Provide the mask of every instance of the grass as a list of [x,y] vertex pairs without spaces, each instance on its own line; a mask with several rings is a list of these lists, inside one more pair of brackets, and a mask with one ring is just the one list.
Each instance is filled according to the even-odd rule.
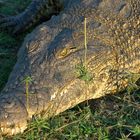
[[[34,117],[33,121],[29,125],[27,130],[23,134],[19,134],[11,138],[5,137],[4,140],[47,140],[139,140],[140,138],[140,92],[137,87],[133,92],[129,90],[119,94],[106,97],[99,99],[87,101],[73,108],[66,111],[55,117],[48,120],[44,118],[40,119],[41,118]],[[22,43],[17,39],[12,37],[6,33],[0,33],[0,74],[1,72],[0,79],[0,90],[4,87],[10,72],[16,61],[16,54],[18,46]],[[21,0],[7,0],[8,4],[0,8],[0,12],[8,14],[14,14],[23,9],[28,4],[28,0],[25,3]],[[81,64],[78,69],[79,74],[84,80],[90,79],[86,68]],[[129,74],[130,80],[130,85],[132,88],[136,81],[139,76],[137,75]],[[20,2],[24,4],[21,5]]]
[[19,134],[14,137],[13,136],[13,140],[44,140],[42,139],[49,140],[55,140],[53,139],[63,140],[67,139],[68,140],[87,140],[85,139],[98,140],[128,140],[128,138],[134,139],[138,140],[140,135],[140,129],[139,124],[140,126],[139,120],[140,116],[139,107],[140,97],[137,93],[135,96],[135,100],[133,94],[129,96],[125,93],[118,96],[111,96],[105,97],[102,99],[95,100],[84,103],[74,108],[64,112],[57,116],[48,120],[44,119],[34,118],[34,121],[29,124],[28,128],[23,134]]
[[91,81],[93,79],[90,73],[87,68],[87,48],[88,50],[87,45],[87,18],[85,18],[84,23],[84,57],[82,62],[80,62],[82,63],[76,66],[77,74],[78,78],[82,79],[83,80],[87,83]]
[[84,65],[86,70],[87,68],[87,18],[85,18],[84,23],[84,45],[85,49],[84,54]]
[[27,108],[27,112],[29,108],[29,85],[32,81],[32,78],[30,76],[26,76],[24,80],[22,81],[25,83],[26,95],[26,101],[27,105],[26,103]]
[[5,0],[4,2],[5,4],[4,5],[0,7],[0,13],[2,13],[8,15],[13,15],[17,14],[23,10],[24,8],[25,10],[25,8],[31,1],[32,0],[27,0],[23,1],[19,0],[13,1],[15,0]]
[[79,78],[83,80],[87,83],[91,81],[93,79],[89,71],[87,70],[86,66],[82,63],[76,66],[76,70],[78,78]]

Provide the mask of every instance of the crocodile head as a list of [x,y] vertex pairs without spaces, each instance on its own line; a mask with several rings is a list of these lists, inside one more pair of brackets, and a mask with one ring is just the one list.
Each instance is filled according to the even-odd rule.
[[[18,53],[18,57],[17,62],[2,93],[0,100],[0,123],[1,133],[11,135],[21,132],[27,127],[27,121],[37,114],[45,115],[46,117],[50,117],[70,108],[83,101],[93,98],[98,98],[106,94],[113,93],[122,89],[127,86],[128,81],[126,77],[126,72],[136,73],[140,72],[140,52],[139,44],[140,42],[139,37],[137,34],[137,28],[132,31],[129,26],[125,26],[128,22],[132,22],[131,26],[135,26],[135,17],[130,20],[125,19],[120,12],[113,14],[121,14],[122,20],[115,20],[112,16],[105,20],[106,14],[104,18],[103,6],[108,6],[101,2],[101,13],[99,13],[94,17],[95,21],[94,22],[92,16],[89,15],[87,25],[87,32],[88,42],[85,44],[85,36],[83,32],[84,28],[84,19],[81,15],[74,23],[70,20],[66,22],[70,27],[66,26],[63,28],[52,24],[54,19],[63,19],[71,16],[66,14],[61,14],[60,17],[53,17],[50,22],[45,23],[34,30],[31,34],[27,36],[23,44]],[[129,58],[128,57],[130,51],[127,49],[130,49],[133,55]],[[128,32],[133,40],[127,37]],[[25,77],[29,77],[33,80],[29,81]],[[124,10],[129,10],[127,8],[122,10],[124,14]],[[76,25],[71,27],[70,23]],[[122,33],[126,36],[123,39]],[[108,11],[110,14],[110,7]],[[135,38],[132,37],[136,34]]]
[[[112,62],[112,55],[110,55],[110,51],[109,47],[104,48],[103,46],[99,45],[98,46],[94,45],[93,41],[88,42],[88,48],[89,49],[85,50],[84,45],[84,34],[80,31],[68,29],[64,29],[60,31],[56,29],[51,28],[45,24],[34,31],[31,35],[27,36],[20,50],[19,50],[17,62],[12,72],[0,98],[0,122],[1,130],[2,134],[6,134],[11,135],[21,132],[27,127],[27,121],[31,119],[33,115],[42,113],[43,111],[49,117],[57,114],[85,100],[93,98],[97,98],[104,95],[102,91],[105,87],[106,82],[109,76],[107,72],[111,66],[110,59]],[[31,77],[32,80],[27,84],[26,77]],[[27,99],[27,91],[29,95]],[[86,58],[84,57],[86,52]],[[84,65],[86,62],[86,66]]]

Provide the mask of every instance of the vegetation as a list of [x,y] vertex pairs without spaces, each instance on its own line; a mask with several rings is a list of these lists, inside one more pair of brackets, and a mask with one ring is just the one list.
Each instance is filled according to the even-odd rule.
[[91,81],[93,79],[90,73],[87,68],[87,28],[86,30],[87,26],[86,28],[87,24],[86,26],[87,22],[87,20],[85,17],[84,24],[84,55],[83,62],[82,62],[78,65],[76,67],[78,78],[82,79],[83,80],[87,83]]
[[26,103],[27,108],[27,112],[29,108],[29,85],[32,81],[32,78],[30,76],[26,76],[24,80],[22,81],[25,83],[26,95],[26,101],[27,105]]
[[[133,89],[132,87],[136,86],[136,79],[138,79],[139,75],[127,74],[130,78],[130,87],[124,92],[119,94],[106,97],[99,99],[87,101],[79,105],[74,108],[64,112],[57,116],[48,120],[44,118],[40,119],[38,117],[34,117],[33,121],[29,125],[27,130],[23,134],[19,134],[11,138],[2,138],[5,140],[36,140],[139,140],[140,138],[140,92],[138,87]],[[23,39],[22,35],[19,42],[19,38],[13,37],[7,33],[0,33],[0,74],[1,72],[0,79],[0,89],[3,88],[12,69],[16,61],[16,54],[19,47]],[[28,0],[24,2],[21,0],[6,0],[5,2],[6,4],[2,7],[0,7],[0,13],[9,14],[16,14],[21,11],[30,1]],[[85,80],[90,79],[90,77],[84,66],[79,66],[79,76]],[[27,90],[28,95],[28,82],[30,82],[29,78],[25,79]],[[137,82],[137,85],[140,85],[140,83]],[[22,5],[19,3],[23,3]]]

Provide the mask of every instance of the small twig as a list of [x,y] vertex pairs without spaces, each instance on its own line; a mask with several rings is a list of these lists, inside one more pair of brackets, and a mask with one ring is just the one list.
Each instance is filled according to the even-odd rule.
[[30,76],[28,76],[24,79],[26,90],[26,101],[27,111],[29,108],[29,84],[32,80]]
[[86,31],[87,26],[86,28],[87,20],[85,17],[84,26],[84,44],[85,48],[84,59],[84,65],[86,69],[87,63],[87,61],[86,63],[87,59],[87,29]]

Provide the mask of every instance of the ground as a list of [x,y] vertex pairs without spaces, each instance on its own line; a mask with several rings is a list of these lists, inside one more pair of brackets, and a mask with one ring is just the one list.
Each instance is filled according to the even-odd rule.
[[[65,140],[63,139],[70,140],[127,140],[129,139],[136,140],[140,139],[140,92],[137,86],[137,90],[132,80],[127,90],[122,93],[119,93],[116,95],[105,97],[95,100],[85,102],[79,105],[74,108],[62,113],[58,116],[55,117],[48,120],[44,119],[39,119],[35,116],[33,121],[29,125],[27,130],[23,134],[19,134],[11,138],[14,140],[55,140],[53,139],[60,140]],[[17,51],[21,44],[26,33],[23,34],[17,37],[13,37],[9,34],[5,32],[1,32],[0,35],[0,90],[3,88],[12,69],[16,61],[16,55]],[[24,4],[22,0],[6,0],[5,2],[6,4],[0,7],[0,13],[13,15],[17,14],[23,10],[28,4],[31,0],[25,0]],[[5,140],[10,138],[2,138]],[[22,5],[19,3],[23,3]]]

